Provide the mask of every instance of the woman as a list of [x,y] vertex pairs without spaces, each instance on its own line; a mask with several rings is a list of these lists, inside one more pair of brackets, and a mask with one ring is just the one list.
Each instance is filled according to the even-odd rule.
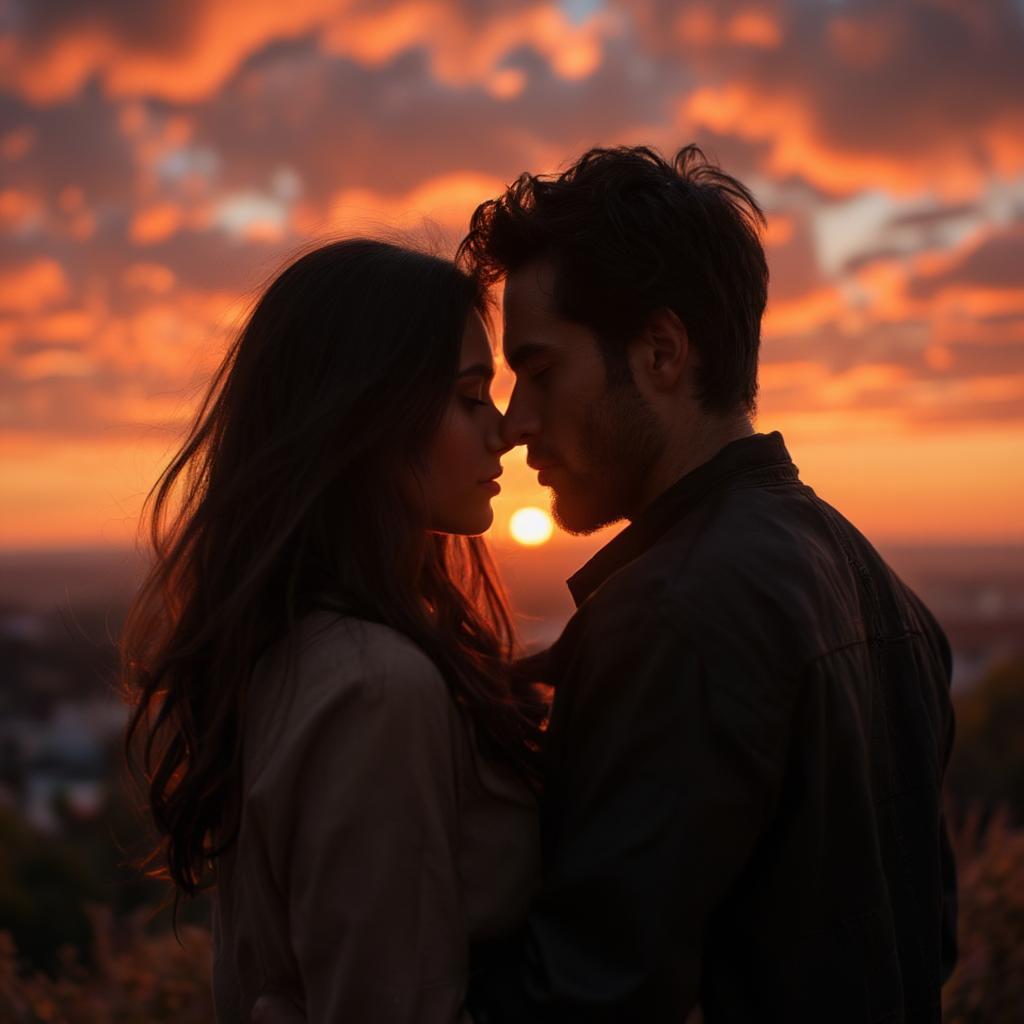
[[453,1022],[463,1018],[469,948],[512,931],[521,920],[537,873],[535,812],[530,786],[539,709],[508,677],[512,638],[509,616],[482,541],[501,469],[500,415],[488,395],[493,366],[485,325],[486,299],[475,283],[448,261],[376,241],[348,240],[316,249],[287,268],[262,296],[216,375],[187,441],[155,487],[149,517],[156,558],[128,619],[123,642],[124,683],[134,706],[127,749],[148,782],[148,804],[163,841],[157,853],[179,896],[214,887],[214,998],[220,1022],[247,1021],[255,1004],[289,999],[310,1021]]

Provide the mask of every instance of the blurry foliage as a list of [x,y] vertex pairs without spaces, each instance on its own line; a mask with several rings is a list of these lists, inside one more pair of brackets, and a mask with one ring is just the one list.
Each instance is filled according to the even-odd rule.
[[979,805],[988,816],[1004,805],[1015,825],[1024,825],[1024,660],[1013,659],[995,667],[969,691],[956,699],[956,740],[947,779],[950,792],[961,806]]
[[948,1024],[1008,1024],[1024,1020],[1024,831],[1010,829],[1004,814],[998,814],[982,829],[980,813],[971,813],[954,837],[959,872],[958,955],[957,967],[943,991],[943,1020]]
[[55,978],[41,972],[24,972],[17,960],[14,944],[8,933],[0,932],[0,1024],[144,1024],[174,1021],[178,1024],[212,1024],[214,1019],[211,999],[210,942],[208,931],[191,925],[179,929],[180,942],[170,933],[154,936],[146,934],[140,912],[116,925],[107,908],[91,908],[94,965],[86,969],[71,946],[62,950],[61,965]]

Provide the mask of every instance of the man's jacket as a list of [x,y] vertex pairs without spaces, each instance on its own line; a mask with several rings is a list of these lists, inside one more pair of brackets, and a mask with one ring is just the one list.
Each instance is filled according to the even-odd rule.
[[707,1024],[939,1022],[941,985],[955,958],[955,872],[941,809],[941,786],[953,739],[949,645],[930,613],[854,527],[802,483],[779,434],[739,439],[674,485],[568,582],[579,609],[550,653],[548,672],[556,694],[546,741],[542,823],[544,879],[518,956],[477,974],[471,1004],[478,1022],[609,1021],[680,1024],[698,1002]]

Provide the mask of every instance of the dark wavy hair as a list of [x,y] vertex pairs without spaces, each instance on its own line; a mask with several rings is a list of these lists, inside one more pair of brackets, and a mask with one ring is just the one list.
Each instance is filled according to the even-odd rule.
[[682,148],[671,162],[649,147],[591,148],[561,174],[545,176],[522,174],[497,198],[479,205],[456,257],[481,281],[489,285],[537,260],[551,260],[555,270],[554,302],[559,315],[592,329],[599,341],[612,374],[628,373],[624,347],[655,309],[670,307],[679,317],[701,359],[696,379],[702,405],[707,411],[727,414],[755,408],[761,321],[767,298],[768,269],[760,239],[765,217],[748,188],[710,162],[695,144]]
[[379,241],[355,239],[322,246],[293,262],[267,288],[215,374],[189,434],[147,499],[145,518],[155,559],[130,611],[121,640],[123,692],[133,706],[126,736],[127,761],[142,782],[160,841],[149,862],[175,885],[175,901],[213,884],[213,861],[237,839],[238,822],[230,818],[240,793],[243,720],[252,671],[261,654],[279,638],[292,638],[299,618],[321,606],[389,625],[412,639],[436,663],[485,750],[532,778],[537,706],[516,692],[507,669],[515,646],[509,611],[481,539],[430,534],[415,480],[455,387],[464,328],[472,312],[487,313],[486,297],[476,281],[447,260]]

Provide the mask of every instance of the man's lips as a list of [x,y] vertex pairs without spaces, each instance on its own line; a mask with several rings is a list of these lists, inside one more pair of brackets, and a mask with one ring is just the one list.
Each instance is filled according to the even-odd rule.
[[536,471],[538,483],[543,486],[547,484],[552,472],[556,469],[558,464],[552,461],[528,458],[527,463],[530,467]]

